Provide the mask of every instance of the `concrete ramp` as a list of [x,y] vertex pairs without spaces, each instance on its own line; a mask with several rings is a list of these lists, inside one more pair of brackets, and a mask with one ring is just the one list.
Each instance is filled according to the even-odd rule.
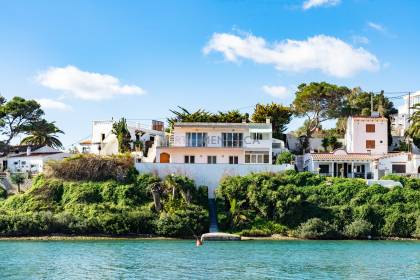
[[227,233],[217,232],[210,232],[212,233],[207,233],[202,235],[201,238],[202,241],[240,241],[241,239],[242,238],[238,235],[231,234]]

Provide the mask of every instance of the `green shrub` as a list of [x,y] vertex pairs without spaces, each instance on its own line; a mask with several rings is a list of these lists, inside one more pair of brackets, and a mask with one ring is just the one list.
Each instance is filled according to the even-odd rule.
[[325,222],[318,218],[312,218],[307,221],[299,226],[297,230],[297,233],[300,238],[309,239],[328,239],[332,238],[337,237],[337,234],[331,225],[327,222]]
[[278,165],[283,164],[291,164],[293,160],[294,162],[295,156],[289,151],[284,151],[277,155],[276,162],[274,162]]
[[261,229],[251,228],[253,229],[248,229],[242,230],[239,234],[240,236],[251,237],[267,237],[272,235],[270,230],[265,229]]
[[191,237],[195,235],[198,236],[203,233],[207,232],[209,226],[208,215],[208,211],[198,206],[193,206],[191,205],[186,208],[177,210],[171,213],[162,213],[156,225],[156,231],[159,235],[173,237]]
[[7,198],[7,192],[3,186],[1,184],[0,187],[0,199],[4,199]]
[[382,231],[383,236],[394,237],[411,237],[416,230],[416,219],[412,216],[397,212],[392,212],[386,216],[385,220],[385,224]]
[[344,229],[344,235],[349,238],[359,239],[362,238],[366,238],[371,235],[371,231],[373,227],[374,226],[370,223],[364,220],[360,219],[355,219],[351,224],[347,225]]

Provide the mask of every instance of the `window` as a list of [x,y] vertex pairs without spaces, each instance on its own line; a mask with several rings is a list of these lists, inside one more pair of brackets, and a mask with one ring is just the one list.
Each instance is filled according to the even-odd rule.
[[238,156],[229,156],[229,164],[238,164]]
[[250,135],[252,140],[262,140],[263,138],[263,134],[261,133],[251,133],[251,135]]
[[406,165],[404,164],[392,164],[392,173],[406,173]]
[[103,132],[101,135],[101,141],[105,140],[105,134]]
[[186,133],[186,146],[191,147],[206,147],[207,145],[207,133],[202,133],[198,132],[200,133]]
[[243,145],[243,133],[222,133],[222,146],[225,147],[242,147]]
[[375,131],[375,124],[366,124],[366,132],[370,133],[374,133]]
[[190,164],[194,164],[195,162],[195,156],[187,155],[184,157],[184,163]]
[[319,167],[319,173],[322,174],[328,174],[329,172],[329,165],[320,164]]
[[269,163],[269,154],[267,153],[254,153],[250,152],[245,154],[245,163],[260,164],[265,163]]
[[366,140],[366,149],[375,149],[375,140]]
[[207,159],[207,163],[210,164],[216,164],[216,158],[218,157],[214,156],[208,156]]

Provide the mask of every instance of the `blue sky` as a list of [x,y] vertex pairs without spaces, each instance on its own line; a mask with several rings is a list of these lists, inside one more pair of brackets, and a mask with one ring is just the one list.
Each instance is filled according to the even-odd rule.
[[[203,108],[212,111],[240,108],[250,112],[255,103],[279,102],[287,105],[291,102],[295,87],[302,82],[325,81],[353,87],[358,85],[367,90],[404,91],[420,89],[420,58],[418,54],[420,39],[418,35],[420,1],[317,0],[305,1],[267,0],[157,1],[25,1],[0,1],[0,92],[7,98],[18,96],[40,100],[49,120],[53,120],[67,133],[61,138],[67,146],[89,135],[91,120],[125,117],[129,119],[159,119],[170,116],[169,109],[180,105],[192,110]],[[300,122],[295,119],[288,130],[296,129]]]

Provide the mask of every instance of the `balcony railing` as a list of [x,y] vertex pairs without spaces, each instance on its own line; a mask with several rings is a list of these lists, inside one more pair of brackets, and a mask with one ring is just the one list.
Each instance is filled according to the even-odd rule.
[[363,173],[361,172],[347,173],[343,175],[341,172],[337,172],[333,173],[329,172],[328,173],[322,172],[317,173],[322,176],[335,177],[354,178],[373,179],[373,173],[371,172],[367,172]]

